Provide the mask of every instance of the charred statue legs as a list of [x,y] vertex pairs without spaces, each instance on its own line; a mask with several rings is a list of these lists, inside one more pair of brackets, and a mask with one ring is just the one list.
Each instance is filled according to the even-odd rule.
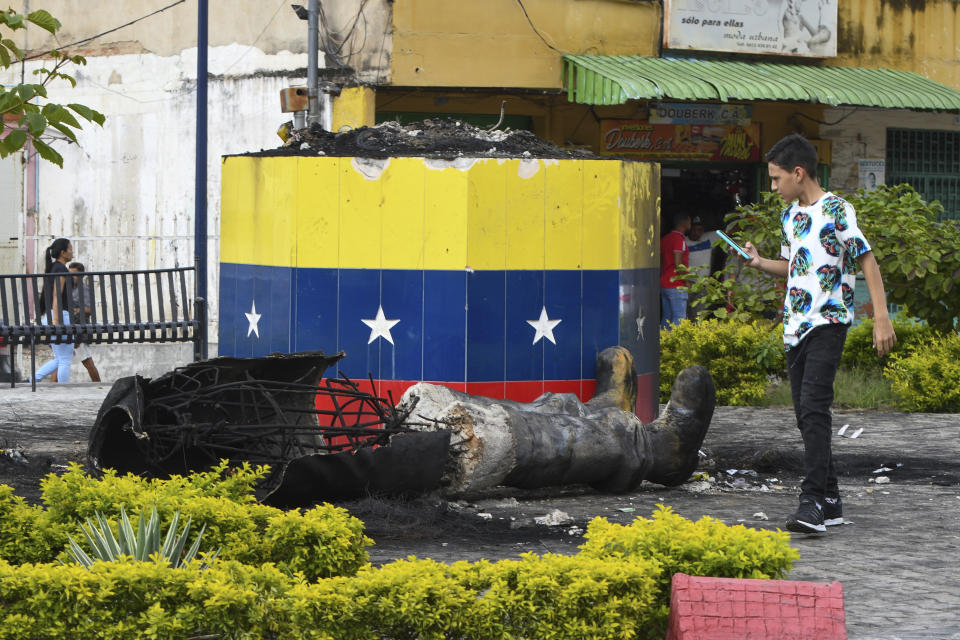
[[655,422],[644,426],[632,411],[636,396],[636,373],[628,350],[615,346],[599,354],[597,396],[583,404],[572,394],[546,394],[530,404],[473,396],[435,385],[419,384],[408,390],[400,404],[401,411],[411,411],[411,420],[421,421],[425,430],[450,430],[452,443],[442,483],[446,493],[459,494],[500,485],[527,488],[582,483],[607,491],[626,491],[637,487],[644,479],[673,486],[687,479],[696,466],[698,452],[711,420],[715,402],[714,384],[704,367],[689,367],[678,376],[670,402]]

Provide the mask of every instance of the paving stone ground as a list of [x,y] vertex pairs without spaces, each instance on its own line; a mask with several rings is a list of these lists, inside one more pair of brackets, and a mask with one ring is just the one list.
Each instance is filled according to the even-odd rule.
[[[840,472],[846,518],[854,524],[830,528],[825,536],[793,536],[791,543],[802,555],[788,579],[843,582],[848,635],[857,640],[894,639],[960,638],[960,415],[862,412],[835,412],[834,431],[849,423],[848,434],[864,429],[857,439],[834,437],[834,453]],[[412,554],[444,560],[516,557],[522,551],[574,553],[583,540],[579,532],[595,515],[626,524],[637,516],[648,516],[658,503],[668,505],[687,518],[696,519],[704,515],[757,528],[782,528],[785,516],[795,508],[799,473],[800,442],[790,408],[718,407],[705,442],[703,469],[715,479],[715,484],[693,483],[673,488],[645,484],[639,491],[623,495],[600,494],[582,486],[529,492],[501,488],[458,505],[462,513],[488,513],[490,530],[449,530],[417,536],[373,535],[378,542],[371,550],[371,561],[381,563]],[[0,388],[0,447],[20,446],[29,458],[50,457],[55,472],[67,460],[82,460],[88,430],[107,391],[107,385],[41,385],[35,394],[28,387]],[[532,519],[555,510],[566,512],[574,522],[561,527],[535,526]],[[379,533],[399,524],[386,518],[373,525]],[[730,469],[756,471],[758,476],[722,473]],[[36,479],[23,478],[24,491],[36,486]],[[0,473],[0,482],[17,485],[7,473]],[[882,474],[890,483],[870,482]],[[369,503],[346,506],[370,510]],[[872,473],[884,465],[892,471]]]

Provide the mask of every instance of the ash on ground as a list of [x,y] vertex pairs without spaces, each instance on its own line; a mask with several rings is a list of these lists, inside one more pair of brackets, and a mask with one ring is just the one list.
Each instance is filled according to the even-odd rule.
[[41,487],[42,479],[51,473],[64,471],[67,467],[62,464],[55,464],[55,460],[49,456],[29,454],[20,448],[6,443],[0,443],[0,485],[7,485],[13,489],[14,494],[23,498],[29,504],[37,505],[41,503]]
[[426,119],[404,125],[395,121],[385,122],[372,127],[363,127],[339,133],[326,132],[317,124],[295,131],[281,148],[248,154],[254,156],[321,156],[382,158],[397,157],[422,157],[444,159],[465,157],[575,159],[600,157],[588,151],[564,149],[541,139],[527,130],[501,129],[482,129],[456,119]]

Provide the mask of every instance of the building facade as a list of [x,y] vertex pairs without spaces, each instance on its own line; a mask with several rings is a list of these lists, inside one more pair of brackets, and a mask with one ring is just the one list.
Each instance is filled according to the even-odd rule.
[[[73,69],[77,87],[59,81],[48,88],[53,101],[83,103],[107,116],[103,128],[88,124],[78,135],[77,145],[53,141],[64,160],[64,169],[40,160],[29,150],[0,161],[0,269],[4,274],[42,271],[44,250],[54,238],[63,236],[73,240],[75,259],[91,270],[143,269],[190,265],[194,262],[194,197],[197,66],[197,2],[174,3],[139,0],[92,5],[61,0],[15,0],[9,3],[19,13],[45,8],[63,24],[56,40],[38,27],[13,33],[20,47],[30,55],[81,40],[131,22],[135,23],[65,50],[86,56],[87,65]],[[278,145],[276,128],[284,120],[279,111],[279,91],[306,78],[306,26],[285,3],[244,0],[226,2],[210,1],[208,104],[208,277],[210,334],[216,337],[221,155]],[[127,345],[122,348],[96,347],[93,355],[105,380],[135,373],[153,376],[192,359],[189,345]],[[50,62],[41,58],[0,71],[0,82],[7,84],[32,79],[32,71]],[[77,361],[71,379],[86,380],[86,373]]]
[[815,142],[821,154],[823,180],[831,187],[851,191],[879,178],[889,183],[912,182],[927,199],[941,199],[947,217],[960,218],[957,95],[960,84],[960,15],[953,0],[904,3],[890,0],[787,0],[772,3],[620,0],[495,0],[451,6],[441,0],[369,1],[364,11],[388,14],[392,23],[392,48],[376,57],[380,64],[359,79],[376,87],[371,112],[377,121],[445,114],[493,124],[505,99],[506,124],[528,128],[551,142],[626,155],[663,164],[663,209],[692,208],[712,220],[767,188],[764,166],[757,155],[787,133],[800,132]]
[[[960,217],[958,90],[960,86],[960,17],[954,0],[785,0],[762,5],[742,0],[708,5],[729,15],[705,16],[707,4],[696,0],[498,0],[452,3],[447,0],[326,0],[320,28],[321,72],[342,90],[334,102],[334,129],[441,115],[490,126],[502,118],[505,126],[528,129],[554,144],[622,155],[660,164],[661,211],[690,210],[715,223],[739,201],[748,203],[767,187],[761,153],[782,136],[799,130],[814,141],[821,153],[822,176],[831,188],[853,189],[870,182],[910,181],[929,199],[941,199],[950,217]],[[193,193],[196,83],[196,4],[137,0],[93,8],[64,0],[49,0],[42,5],[63,22],[59,43],[82,41],[114,27],[133,23],[67,50],[87,56],[88,64],[76,71],[77,89],[53,86],[52,95],[91,106],[108,116],[104,128],[86,126],[77,145],[56,143],[66,162],[63,170],[39,161],[30,152],[0,162],[0,268],[5,272],[37,271],[44,247],[58,235],[73,238],[78,259],[90,269],[133,269],[190,264],[193,259]],[[277,127],[290,116],[279,111],[279,91],[306,83],[307,25],[284,2],[210,0],[208,280],[211,354],[218,353],[221,156],[278,146]],[[144,346],[97,353],[104,375],[154,374],[190,357],[185,348]],[[40,53],[54,44],[44,31],[17,32],[18,46]],[[38,60],[0,72],[0,82],[14,83],[44,62]],[[859,74],[812,94],[831,69]],[[13,0],[11,7],[23,12],[38,8],[37,0]],[[879,69],[911,75],[870,78],[862,73]]]

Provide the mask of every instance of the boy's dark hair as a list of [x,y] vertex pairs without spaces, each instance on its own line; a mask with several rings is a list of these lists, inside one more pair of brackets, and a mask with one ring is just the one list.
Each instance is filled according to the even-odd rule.
[[78,262],[73,262],[68,265],[68,269],[75,269],[79,272],[85,272],[85,267],[82,263]]
[[765,159],[787,171],[791,171],[798,166],[804,169],[811,178],[816,179],[818,161],[816,148],[800,134],[791,134],[778,141],[765,155]]

